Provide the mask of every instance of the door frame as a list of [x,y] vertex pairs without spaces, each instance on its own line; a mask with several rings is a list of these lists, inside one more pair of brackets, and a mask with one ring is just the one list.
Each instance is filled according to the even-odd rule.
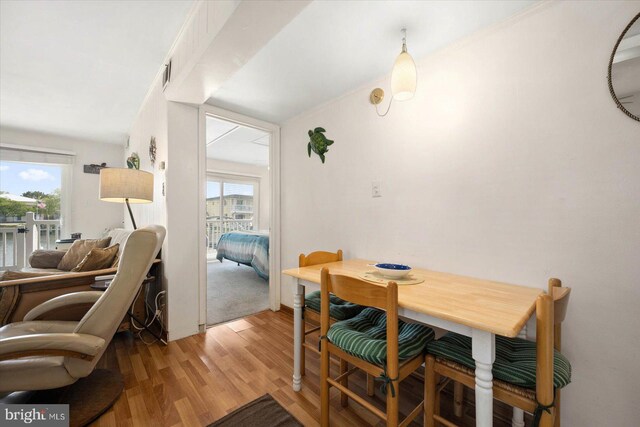
[[206,316],[207,306],[206,301],[207,279],[206,238],[205,224],[206,220],[206,184],[207,178],[206,155],[206,116],[210,116],[238,124],[262,130],[271,134],[269,150],[270,203],[269,234],[269,306],[272,311],[280,310],[281,292],[280,273],[281,267],[280,201],[280,126],[207,104],[199,106],[199,142],[198,146],[199,192],[201,196],[199,202],[198,227],[198,234],[202,239],[198,249],[199,285],[199,323],[201,331],[206,328]]

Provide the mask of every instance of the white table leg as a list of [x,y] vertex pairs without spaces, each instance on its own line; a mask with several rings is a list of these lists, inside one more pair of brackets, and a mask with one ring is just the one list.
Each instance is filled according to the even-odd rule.
[[[524,418],[524,412],[521,408],[514,407],[513,410],[512,423],[512,427],[525,427]],[[518,338],[525,339],[527,338],[527,326],[526,323],[518,335]]]
[[293,391],[301,391],[301,362],[302,342],[301,340],[303,323],[302,312],[302,298],[305,292],[305,286],[298,281],[294,298],[293,306],[294,316],[294,339],[293,382]]
[[472,354],[476,364],[475,377],[476,422],[476,427],[491,427],[493,424],[493,401],[492,378],[492,365],[495,359],[495,336],[489,332],[474,329],[472,332]]

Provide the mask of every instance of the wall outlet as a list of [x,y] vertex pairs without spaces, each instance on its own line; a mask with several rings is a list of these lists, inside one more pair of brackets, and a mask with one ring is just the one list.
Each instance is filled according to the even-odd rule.
[[381,191],[381,183],[379,182],[374,182],[376,181],[372,182],[372,196],[373,198],[380,197],[382,196]]

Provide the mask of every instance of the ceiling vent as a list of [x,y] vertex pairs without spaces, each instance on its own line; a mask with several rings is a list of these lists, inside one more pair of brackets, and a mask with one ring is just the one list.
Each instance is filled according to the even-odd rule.
[[172,62],[170,59],[168,63],[164,65],[164,69],[162,81],[163,90],[166,88],[170,81],[171,75],[171,66]]

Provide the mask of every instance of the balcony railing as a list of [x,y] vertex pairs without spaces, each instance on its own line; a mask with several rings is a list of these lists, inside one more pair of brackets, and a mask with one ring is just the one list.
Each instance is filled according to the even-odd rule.
[[61,220],[36,220],[33,212],[27,212],[24,224],[17,224],[13,227],[6,227],[0,228],[0,270],[19,269],[28,265],[28,258],[35,249],[54,249],[56,240],[60,238],[61,228]]
[[241,205],[237,204],[232,206],[232,210],[236,212],[253,212],[253,206],[251,205]]
[[56,240],[60,239],[61,229],[61,225],[60,220],[35,220],[36,229],[38,233],[37,242],[38,242],[37,247],[39,249],[55,249],[55,245]]
[[17,227],[4,227],[0,229],[0,269],[12,269],[17,268],[17,234]]
[[249,231],[254,229],[254,220],[252,219],[241,220],[237,219],[226,220],[212,219],[208,219],[206,222],[206,231],[207,245],[208,253],[216,249],[218,241],[222,234],[233,231]]

